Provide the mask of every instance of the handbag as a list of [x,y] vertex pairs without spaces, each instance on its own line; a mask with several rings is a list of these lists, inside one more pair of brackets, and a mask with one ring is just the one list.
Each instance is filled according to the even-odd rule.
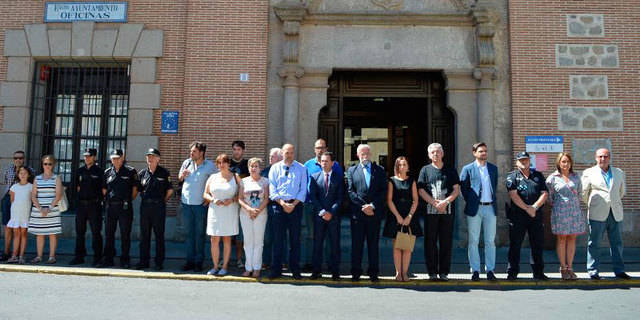
[[[395,240],[394,249],[406,250],[412,252],[414,248],[415,244],[416,236],[412,234],[411,229],[407,226],[402,226],[397,233]],[[404,227],[407,227],[408,232],[403,232]]]
[[57,205],[60,212],[64,212],[68,210],[69,205],[66,193],[66,187],[63,187],[62,197],[61,198]]

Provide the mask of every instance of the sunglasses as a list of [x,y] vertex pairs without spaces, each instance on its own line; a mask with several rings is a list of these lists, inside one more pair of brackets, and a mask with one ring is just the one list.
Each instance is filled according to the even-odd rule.
[[13,157],[14,160],[22,160],[25,158],[23,157]]
[[52,163],[43,163],[43,166],[51,166],[54,164]]

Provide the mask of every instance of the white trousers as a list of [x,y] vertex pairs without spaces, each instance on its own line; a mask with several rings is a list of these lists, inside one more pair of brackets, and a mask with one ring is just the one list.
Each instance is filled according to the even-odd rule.
[[245,267],[246,271],[254,271],[261,270],[262,266],[262,259],[264,239],[265,229],[267,221],[267,210],[263,210],[253,221],[244,210],[241,210],[240,215],[240,221],[242,228],[244,240],[245,262]]

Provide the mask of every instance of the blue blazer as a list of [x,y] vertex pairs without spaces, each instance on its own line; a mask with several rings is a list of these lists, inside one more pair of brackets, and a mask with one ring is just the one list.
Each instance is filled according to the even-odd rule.
[[344,185],[344,175],[340,172],[332,171],[329,183],[329,189],[327,194],[325,194],[325,175],[322,170],[311,175],[309,196],[314,207],[314,216],[323,209],[330,212],[335,216],[339,214],[339,210],[344,199],[345,188]]
[[[463,167],[460,176],[460,186],[462,195],[464,198],[466,203],[464,213],[469,216],[475,216],[478,210],[480,201],[479,192],[481,189],[481,179],[480,172],[475,161]],[[496,166],[488,162],[487,163],[487,167],[493,192],[492,194],[492,198],[494,213],[497,214],[497,206],[496,195],[498,175],[498,170]]]
[[376,219],[382,219],[386,213],[384,206],[384,201],[386,197],[387,187],[387,178],[384,168],[378,165],[371,163],[371,177],[369,189],[367,188],[362,165],[358,164],[351,167],[347,170],[347,175],[348,193],[350,200],[350,207],[353,220],[362,219],[366,216],[362,211],[361,207],[366,204],[371,203],[375,206],[374,215]]

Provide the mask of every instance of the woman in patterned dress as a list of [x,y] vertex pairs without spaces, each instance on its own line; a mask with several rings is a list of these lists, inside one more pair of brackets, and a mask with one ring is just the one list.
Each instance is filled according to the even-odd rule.
[[552,204],[551,223],[552,233],[557,235],[556,249],[560,264],[560,272],[563,280],[575,280],[577,277],[572,268],[576,245],[575,244],[577,235],[582,234],[586,232],[586,221],[580,207],[581,183],[580,178],[577,174],[573,172],[573,164],[572,157],[567,153],[560,153],[556,160],[556,164],[557,170],[547,178],[546,183],[550,194],[550,198]]
[[49,257],[46,263],[51,264],[56,263],[57,235],[61,233],[61,218],[58,204],[62,197],[63,188],[61,180],[58,176],[53,173],[53,167],[57,160],[51,155],[44,155],[41,160],[42,161],[43,173],[37,176],[34,181],[32,189],[32,207],[29,221],[28,232],[32,234],[36,235],[37,245],[37,255],[30,263],[40,263],[42,259],[46,237],[49,236]]

